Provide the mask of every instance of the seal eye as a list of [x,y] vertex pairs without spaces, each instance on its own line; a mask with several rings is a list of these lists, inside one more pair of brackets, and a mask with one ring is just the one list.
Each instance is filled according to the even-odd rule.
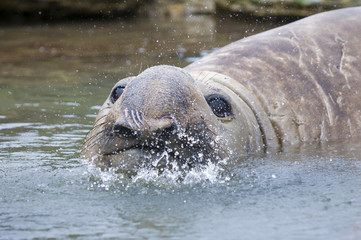
[[206,96],[205,98],[210,107],[215,115],[220,118],[228,118],[232,119],[233,117],[232,109],[230,104],[223,96],[215,94],[211,94],[213,95]]
[[112,91],[111,95],[110,99],[111,97],[111,102],[114,103],[116,102],[119,97],[120,97],[123,92],[125,87],[123,86],[119,86],[117,87]]

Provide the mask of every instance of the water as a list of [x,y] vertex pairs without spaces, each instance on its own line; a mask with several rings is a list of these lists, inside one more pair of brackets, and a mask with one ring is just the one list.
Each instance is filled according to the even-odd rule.
[[0,239],[34,239],[38,238],[75,239],[302,239],[359,239],[361,235],[361,151],[359,139],[297,148],[285,153],[252,156],[235,160],[226,166],[211,166],[189,172],[181,182],[176,172],[169,172],[159,176],[154,172],[144,170],[132,178],[111,172],[103,172],[78,158],[79,150],[100,106],[117,80],[137,73],[149,66],[164,64],[183,66],[214,49],[240,38],[270,28],[272,24],[239,23],[203,16],[170,21],[159,19],[107,22],[78,22],[63,24],[0,27]]

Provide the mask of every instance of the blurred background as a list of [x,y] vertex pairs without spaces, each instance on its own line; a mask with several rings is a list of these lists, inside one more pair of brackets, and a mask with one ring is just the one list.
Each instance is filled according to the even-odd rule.
[[62,20],[72,18],[84,19],[89,18],[114,18],[123,17],[146,16],[152,17],[163,16],[181,16],[195,14],[232,14],[236,16],[274,16],[272,17],[288,16],[303,17],[323,11],[360,5],[361,0],[79,0],[75,1],[69,0],[4,0],[0,2],[0,17],[3,21],[20,22],[32,20]]

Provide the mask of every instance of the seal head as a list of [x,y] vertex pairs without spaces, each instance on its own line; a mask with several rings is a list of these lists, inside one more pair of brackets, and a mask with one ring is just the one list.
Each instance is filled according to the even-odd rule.
[[[242,149],[246,152],[261,148],[262,144],[261,133],[255,118],[245,121],[244,113],[252,115],[251,110],[243,109],[239,103],[239,97],[230,90],[219,86],[208,77],[198,75],[202,79],[196,79],[182,69],[170,66],[158,66],[147,69],[137,76],[123,79],[116,84],[100,110],[92,130],[87,138],[82,150],[83,155],[97,164],[106,167],[116,167],[123,169],[136,171],[140,167],[147,167],[152,166],[162,169],[176,165],[183,168],[190,168],[200,163],[217,162]],[[241,141],[240,139],[246,139],[247,143]]]

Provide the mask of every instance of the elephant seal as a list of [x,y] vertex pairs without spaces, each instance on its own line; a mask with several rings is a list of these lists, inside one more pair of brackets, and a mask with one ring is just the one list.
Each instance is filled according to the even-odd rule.
[[288,146],[306,142],[319,142],[361,136],[361,6],[318,14],[232,43],[212,53],[182,69],[170,66],[158,66],[149,68],[137,76],[125,78],[116,83],[100,111],[82,149],[82,155],[100,165],[132,170],[142,167],[154,166],[159,168],[172,167],[175,162],[182,168],[189,168],[199,163],[218,162],[225,158],[263,151],[282,151]]

